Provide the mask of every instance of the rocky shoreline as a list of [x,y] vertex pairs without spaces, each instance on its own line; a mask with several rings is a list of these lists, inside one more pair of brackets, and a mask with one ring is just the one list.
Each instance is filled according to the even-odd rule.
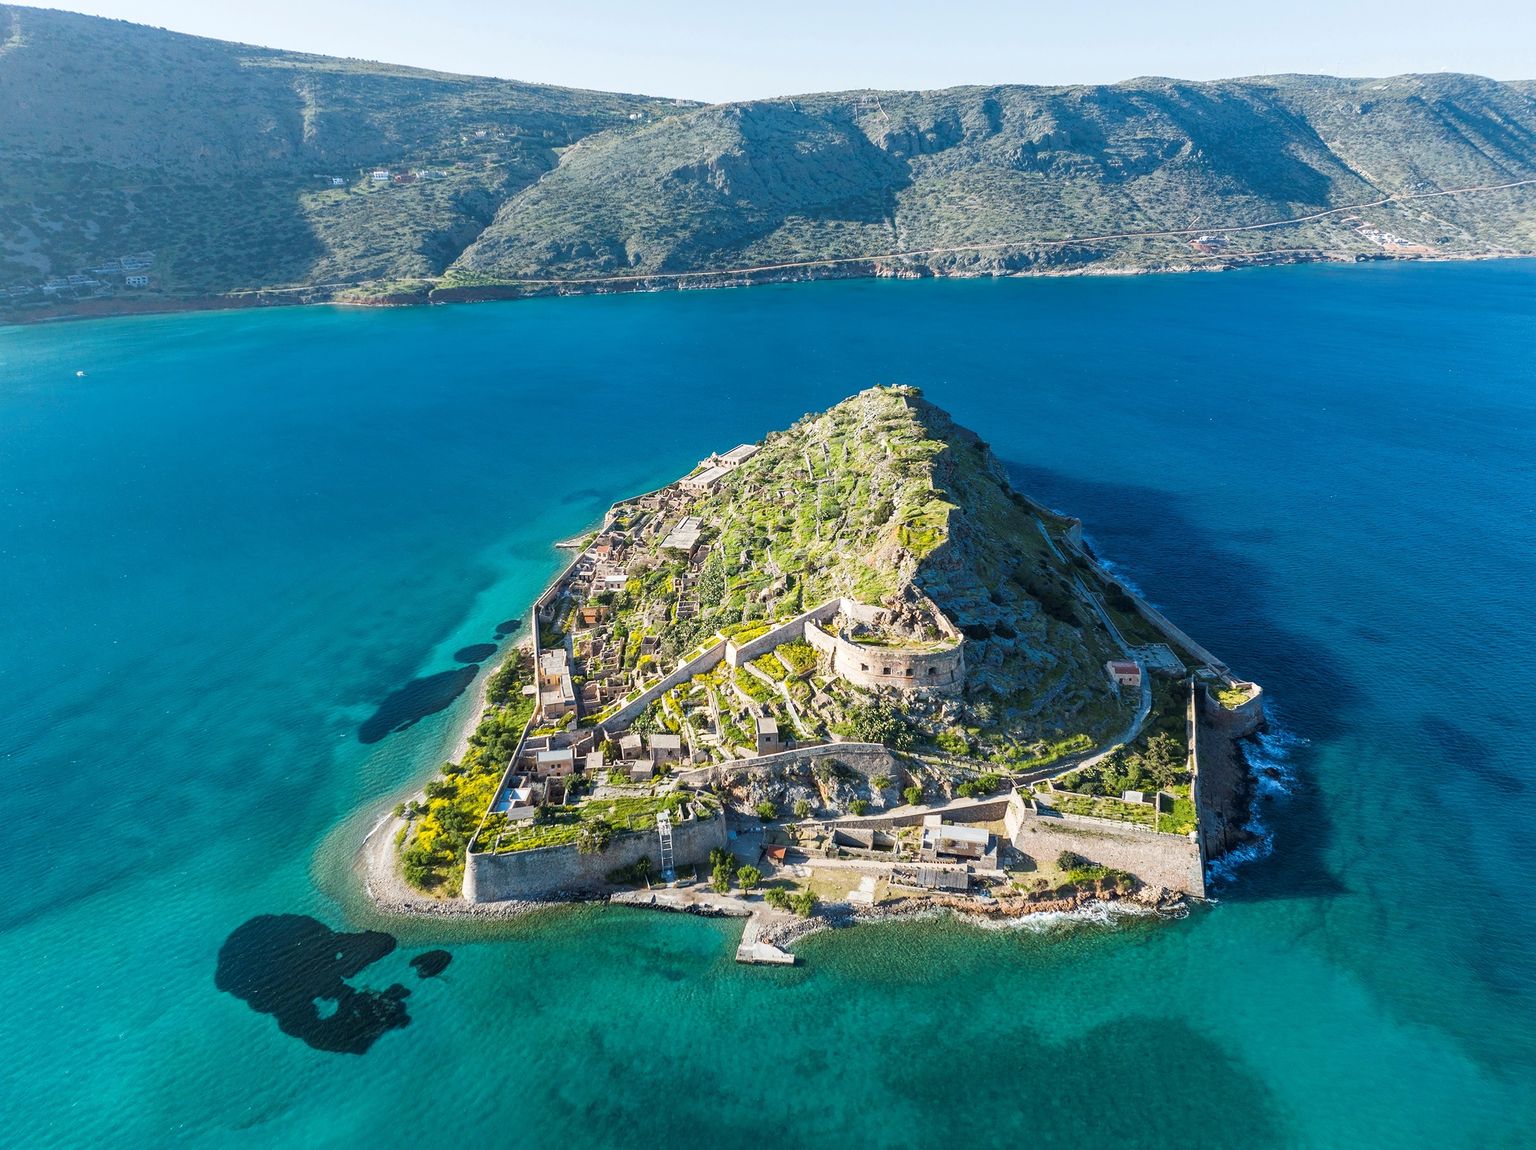
[[1224,256],[1205,262],[1179,261],[1154,266],[1126,265],[939,271],[926,266],[898,266],[891,257],[872,257],[853,267],[808,268],[758,273],[698,271],[675,278],[616,283],[608,282],[427,287],[420,290],[369,297],[347,297],[323,288],[250,289],[238,295],[78,300],[61,309],[17,309],[0,313],[0,327],[113,317],[259,308],[327,305],[359,308],[408,307],[507,301],[520,299],[742,287],[845,279],[1020,278],[1178,274],[1309,263],[1415,262],[1457,262],[1531,258],[1536,252],[1485,254],[1399,255],[1387,253],[1338,255],[1313,249],[1256,253],[1252,257]]

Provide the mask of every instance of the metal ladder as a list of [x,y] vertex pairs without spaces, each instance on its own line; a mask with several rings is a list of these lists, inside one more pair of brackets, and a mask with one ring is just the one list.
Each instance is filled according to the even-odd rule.
[[670,814],[664,810],[657,813],[657,827],[660,849],[660,860],[663,877],[670,882],[675,877],[674,848]]

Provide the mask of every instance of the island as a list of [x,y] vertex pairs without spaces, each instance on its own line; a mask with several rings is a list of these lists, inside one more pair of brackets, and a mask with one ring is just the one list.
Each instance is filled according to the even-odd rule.
[[383,906],[410,912],[509,913],[552,901],[592,898],[749,918],[743,961],[793,961],[782,944],[815,925],[933,911],[1009,916],[1113,904],[1165,911],[1205,897],[1208,863],[1244,842],[1250,790],[1238,742],[1264,724],[1264,695],[1114,577],[1084,543],[1081,524],[1016,491],[987,444],[909,386],[873,387],[764,439],[710,456],[674,484],[614,504],[530,612],[525,639],[486,680],[480,719],[443,772],[374,830],[369,888]]

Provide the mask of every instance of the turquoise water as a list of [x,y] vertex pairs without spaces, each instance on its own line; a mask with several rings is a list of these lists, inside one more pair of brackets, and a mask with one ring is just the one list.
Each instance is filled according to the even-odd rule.
[[[907,1146],[920,1141],[1045,1146],[1524,1146],[1536,1141],[1536,930],[1532,653],[1536,631],[1536,264],[1292,268],[1208,276],[994,282],[853,283],[407,311],[280,310],[0,330],[0,755],[6,781],[0,950],[0,1129],[8,1146],[398,1146]],[[752,438],[875,382],[913,382],[988,439],[1025,488],[1083,519],[1096,546],[1210,647],[1269,687],[1277,730],[1255,754],[1284,777],[1263,804],[1273,847],[1187,920],[995,930],[915,922],[810,938],[792,971],[736,969],[730,924],[590,907],[504,926],[377,922],[358,901],[348,867],[356,840],[452,741],[469,695],[376,743],[358,736],[383,699],[521,614],[560,561],[548,544],[589,524],[612,498],[672,479],[705,452]],[[315,1050],[213,983],[221,944],[260,914],[308,914],[336,929],[388,929],[401,945],[355,978],[361,987],[407,986],[410,1021],[358,1056]],[[441,978],[417,980],[406,960],[435,945],[454,954]]]

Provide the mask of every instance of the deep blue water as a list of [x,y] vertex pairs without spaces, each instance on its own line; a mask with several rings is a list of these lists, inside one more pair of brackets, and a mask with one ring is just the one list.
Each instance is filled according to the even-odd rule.
[[[921,1141],[1048,1146],[1521,1146],[1536,1143],[1536,907],[1528,893],[1536,868],[1536,679],[1536,264],[1505,263],[1272,269],[1223,275],[987,282],[848,283],[402,311],[276,310],[0,330],[0,760],[5,786],[0,952],[0,1128],[6,1145],[443,1145],[906,1146]],[[444,753],[470,695],[377,742],[358,736],[383,699],[521,614],[560,561],[548,544],[588,525],[612,499],[672,479],[703,454],[761,434],[878,381],[916,384],[991,442],[1027,490],[1084,519],[1095,545],[1201,640],[1269,689],[1277,727],[1258,754],[1290,779],[1263,807],[1274,846],[1186,921],[986,932],[947,924],[905,924],[811,938],[792,972],[736,969],[730,924],[587,908],[496,928],[377,922],[358,901],[349,862],[359,836]],[[360,1056],[316,1051],[213,983],[219,949],[232,930],[258,914],[308,914],[339,930],[382,925],[402,943],[354,981],[407,986],[410,1021]],[[436,944],[454,954],[443,977],[418,981],[405,960]]]

